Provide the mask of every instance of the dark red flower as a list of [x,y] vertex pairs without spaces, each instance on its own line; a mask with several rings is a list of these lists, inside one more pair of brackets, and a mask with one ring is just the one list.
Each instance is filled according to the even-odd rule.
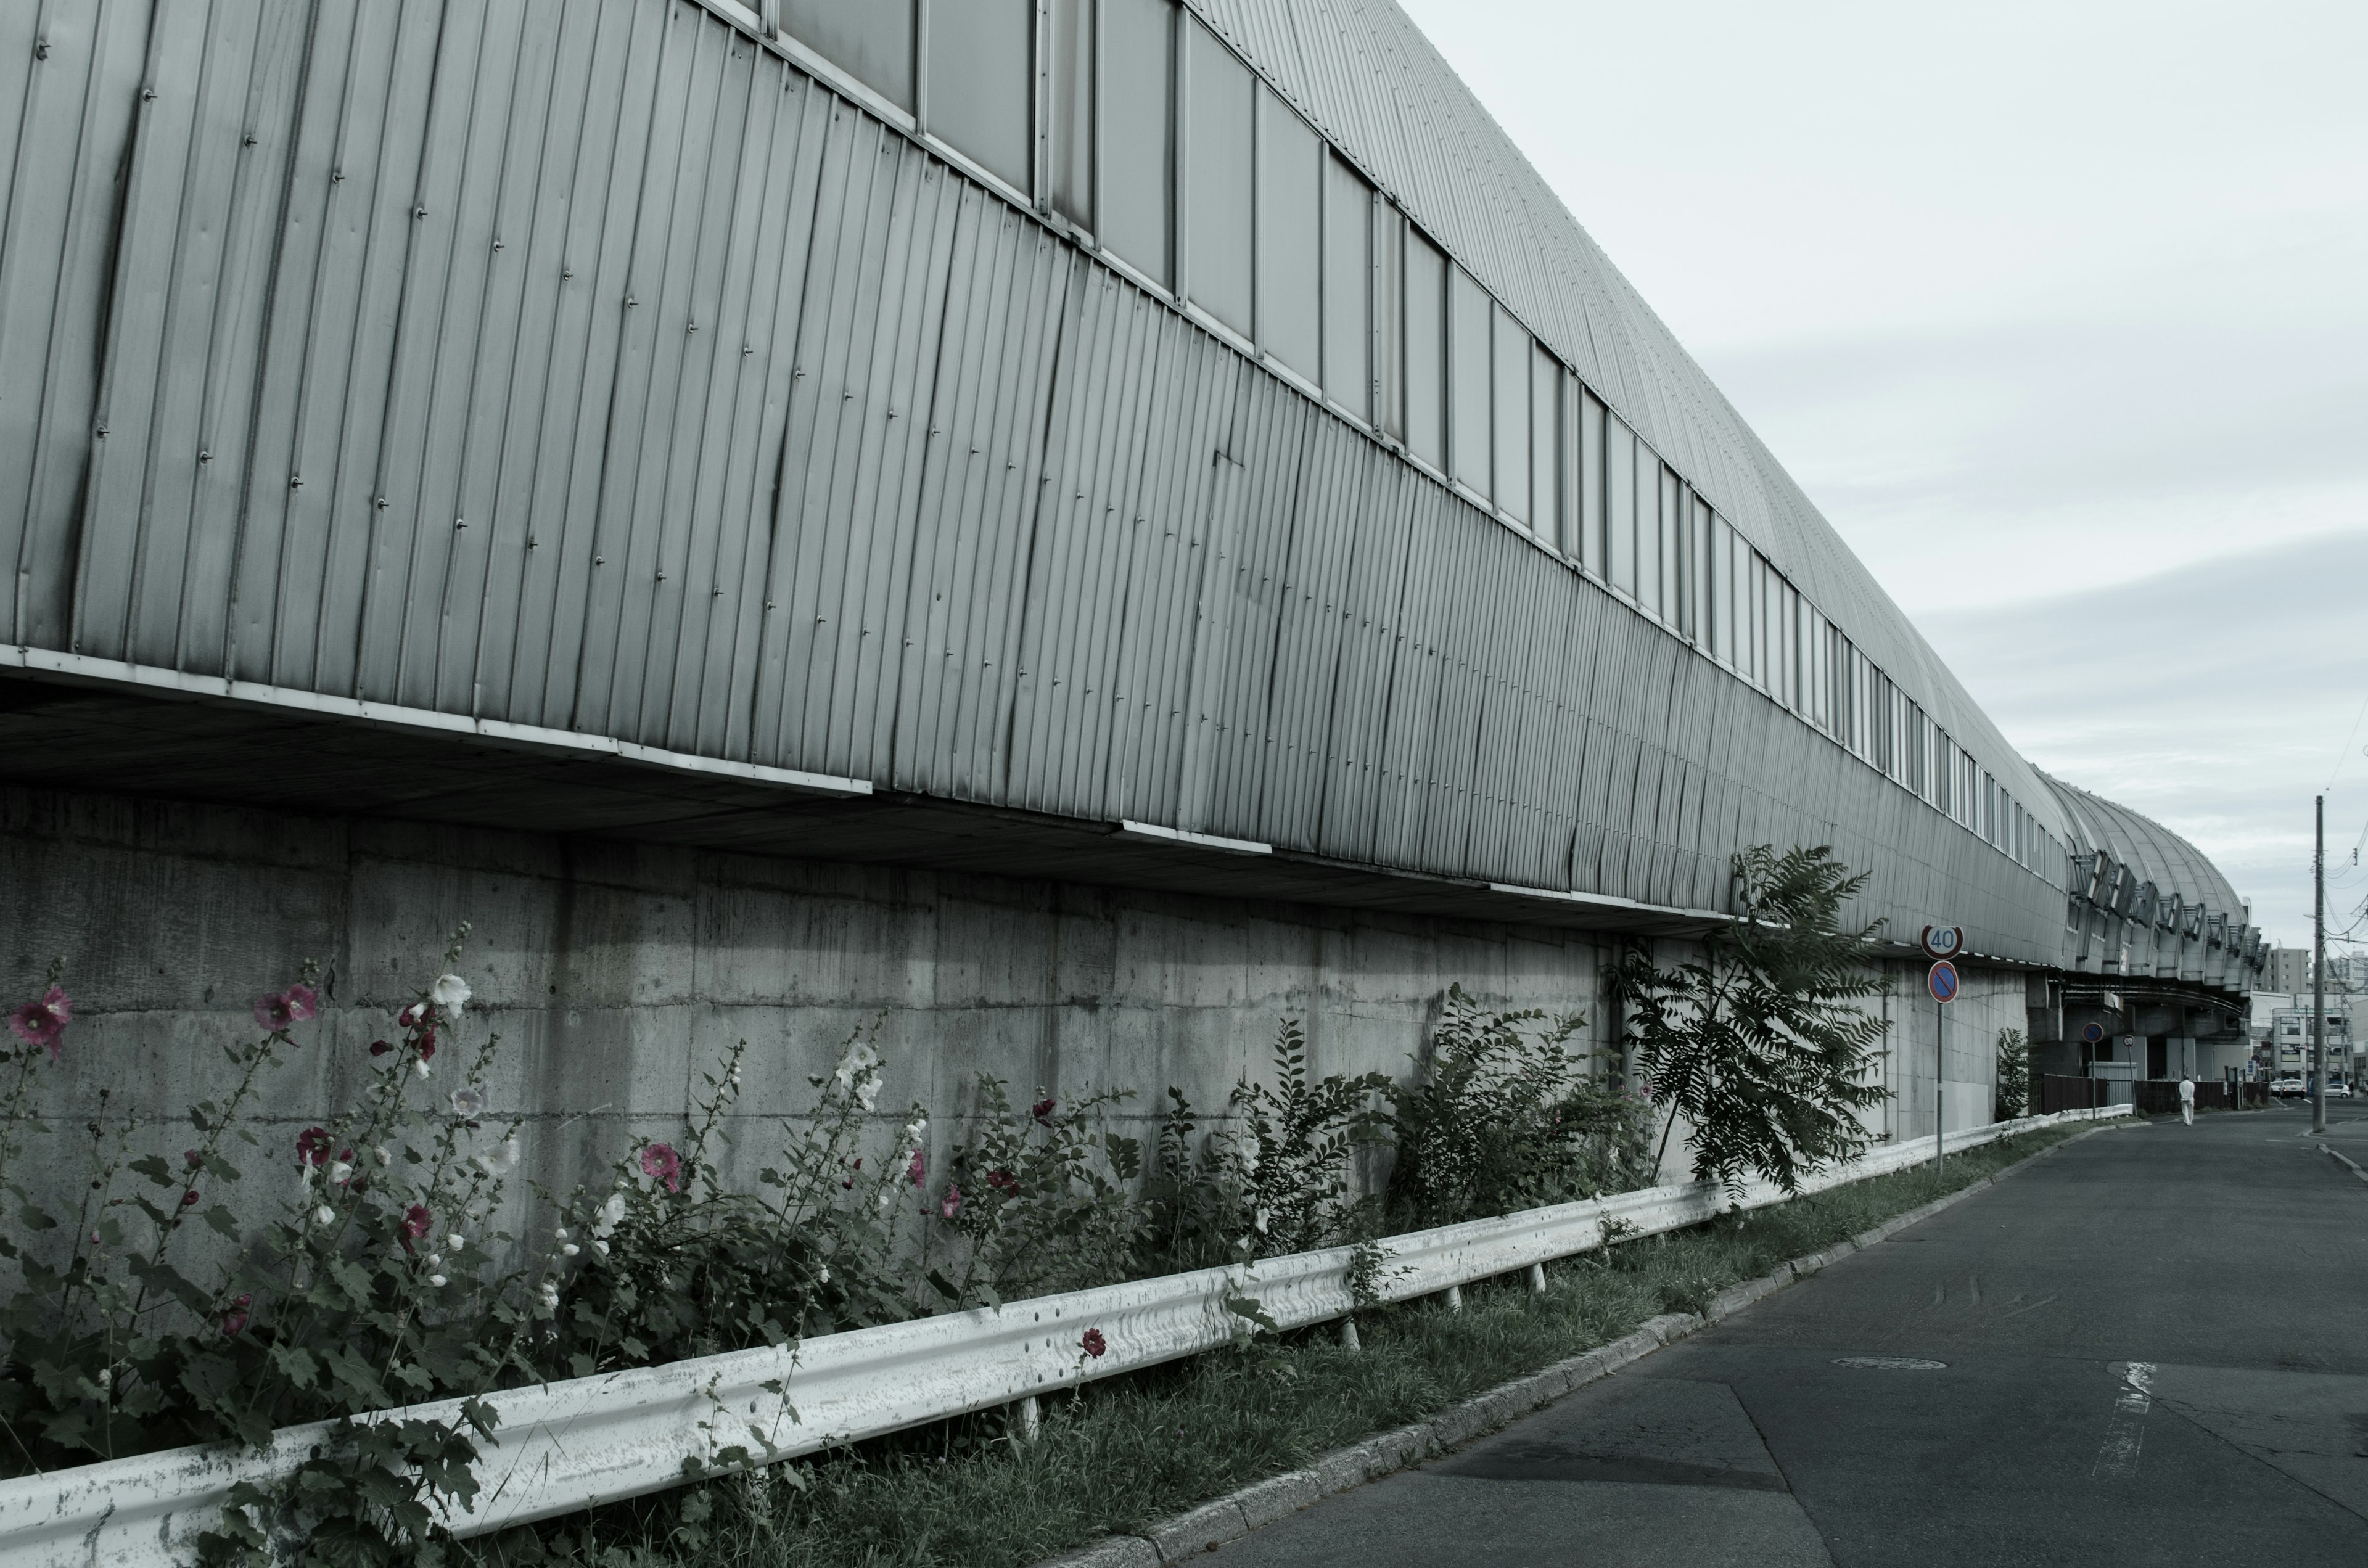
[[300,1165],[308,1167],[319,1167],[328,1161],[331,1138],[325,1129],[316,1126],[303,1131],[297,1139],[296,1150]]
[[202,1165],[202,1156],[197,1149],[184,1150],[184,1159],[188,1169],[195,1170]]
[[1047,1097],[1035,1103],[1031,1108],[1031,1116],[1040,1123],[1049,1125],[1051,1116],[1055,1105],[1054,1098]]
[[232,1310],[225,1313],[222,1321],[222,1330],[225,1336],[235,1336],[242,1333],[249,1322],[248,1309],[251,1304],[251,1295],[242,1294],[237,1300]]
[[436,1030],[429,1028],[421,1032],[418,1040],[418,1056],[423,1061],[430,1059],[435,1055],[437,1048]]
[[1016,1192],[1019,1186],[1016,1176],[1007,1170],[997,1169],[989,1172],[986,1180],[990,1187],[1000,1191]]
[[391,1042],[381,1039],[371,1041],[368,1051],[373,1056],[381,1056],[390,1052],[394,1049]]
[[314,989],[300,983],[292,984],[281,993],[266,995],[257,999],[253,1010],[256,1024],[275,1032],[283,1030],[294,1023],[307,1020],[318,1015],[318,995]]
[[432,1223],[432,1214],[425,1205],[414,1204],[407,1209],[398,1227],[398,1237],[406,1251],[410,1250],[413,1243],[426,1235]]
[[1098,1358],[1106,1353],[1108,1346],[1104,1336],[1099,1328],[1088,1328],[1082,1336],[1080,1345],[1087,1356]]
[[406,1029],[412,1028],[420,1021],[423,1011],[421,1005],[415,1003],[404,1007],[398,1013],[396,1020],[399,1026]]
[[51,984],[40,1001],[23,1004],[10,1014],[10,1025],[15,1033],[28,1045],[47,1047],[54,1064],[61,1053],[60,1037],[72,1017],[72,1001],[61,986]]
[[184,1193],[181,1201],[183,1207],[195,1206],[199,1200],[199,1193],[195,1189],[191,1189]]

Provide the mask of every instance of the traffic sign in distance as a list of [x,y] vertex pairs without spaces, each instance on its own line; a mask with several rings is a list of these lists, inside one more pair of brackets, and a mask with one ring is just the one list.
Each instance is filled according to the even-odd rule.
[[1952,960],[1963,951],[1964,938],[1962,929],[1952,926],[1927,926],[1922,931],[1920,945],[1928,956],[1939,960]]
[[1936,1003],[1945,1004],[1955,1000],[1959,991],[1959,976],[1953,965],[1945,959],[1933,963],[1928,974],[1928,987]]
[[2106,1032],[2104,1028],[2100,1023],[2091,1022],[2084,1027],[2080,1036],[2084,1041],[2092,1044],[2100,1043],[2104,1040]]

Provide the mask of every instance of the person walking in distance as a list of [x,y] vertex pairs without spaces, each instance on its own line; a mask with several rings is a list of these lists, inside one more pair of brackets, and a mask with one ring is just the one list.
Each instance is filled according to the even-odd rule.
[[2183,1075],[2179,1087],[2179,1097],[2183,1123],[2190,1126],[2193,1125],[2196,1086],[2192,1075]]

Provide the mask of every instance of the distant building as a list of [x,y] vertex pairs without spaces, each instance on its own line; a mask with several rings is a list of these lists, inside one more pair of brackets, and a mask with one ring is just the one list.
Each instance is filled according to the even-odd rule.
[[[2271,1010],[2266,1040],[2274,1074],[2280,1076],[2302,1075],[2309,1070],[2312,1044],[2311,1034],[2313,1011],[2306,994],[2299,999],[2300,1006],[2278,1007]],[[2326,1012],[2328,1054],[2331,1072],[2350,1080],[2359,1075],[2349,1006],[2335,1006],[2331,1001]]]
[[2269,992],[2301,993],[2311,988],[2311,951],[2307,948],[2281,948],[2271,949],[2260,989]]

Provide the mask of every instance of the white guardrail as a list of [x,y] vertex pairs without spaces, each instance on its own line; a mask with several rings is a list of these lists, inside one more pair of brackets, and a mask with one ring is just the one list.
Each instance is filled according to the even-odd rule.
[[[1339,1319],[1352,1310],[1344,1247],[1098,1288],[808,1339],[791,1346],[744,1351],[509,1391],[492,1396],[501,1424],[483,1448],[475,1510],[448,1519],[456,1535],[474,1535],[683,1484],[686,1463],[742,1445],[771,1463],[1175,1359],[1225,1345],[1241,1326],[1226,1298],[1252,1296],[1281,1328]],[[325,1423],[281,1429],[268,1449],[199,1445],[0,1482],[0,1562],[10,1568],[159,1568],[193,1560],[196,1533],[219,1528],[223,1503],[235,1483],[268,1483],[289,1473],[339,1430]],[[1619,1235],[1661,1233],[1783,1199],[1781,1188],[1755,1182],[1734,1205],[1715,1183],[1661,1187],[1387,1238],[1383,1300],[1408,1300],[1597,1248],[1608,1225]],[[1931,1141],[1890,1146],[1804,1182],[1810,1192],[1911,1167],[1933,1157]],[[2023,1119],[1948,1133],[1951,1152],[2056,1123],[2127,1114],[2118,1107]],[[456,1421],[457,1400],[412,1406],[380,1417]],[[1100,1330],[1107,1353],[1088,1358],[1080,1345],[1087,1329]]]

